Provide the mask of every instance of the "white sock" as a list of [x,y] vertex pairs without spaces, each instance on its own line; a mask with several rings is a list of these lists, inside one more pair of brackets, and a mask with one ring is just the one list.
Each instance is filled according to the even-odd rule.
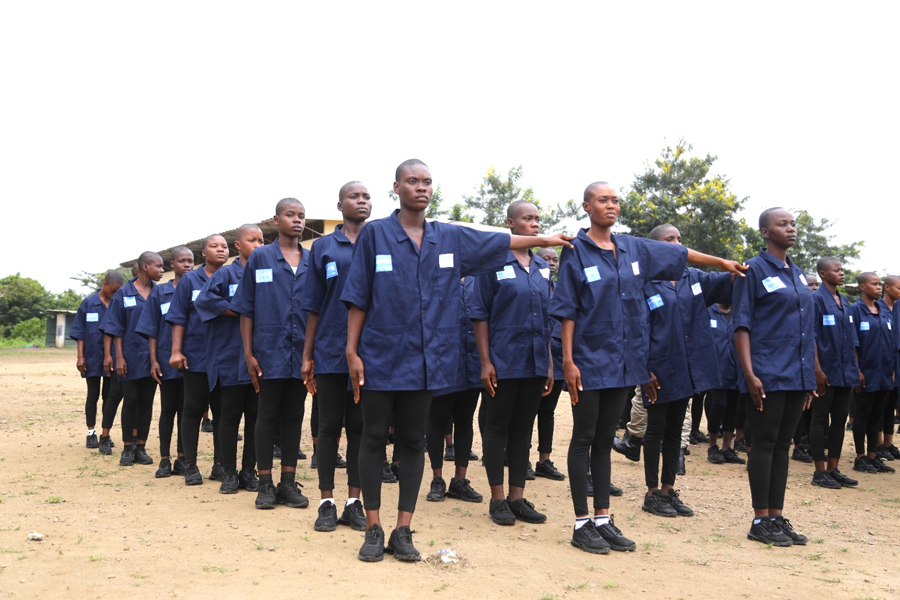
[[87,435],[91,436],[96,434],[96,430],[94,429],[89,429]]
[[346,502],[345,506],[349,506],[358,501],[358,498],[348,498],[348,500]]
[[320,500],[320,506],[321,506],[326,503],[330,502],[330,503],[334,504],[334,502],[333,498],[325,498]]
[[603,525],[608,524],[610,519],[608,515],[595,515],[594,517],[595,527],[599,527]]
[[586,517],[582,518],[576,518],[575,521],[575,530],[578,530],[585,525],[590,521],[590,517]]

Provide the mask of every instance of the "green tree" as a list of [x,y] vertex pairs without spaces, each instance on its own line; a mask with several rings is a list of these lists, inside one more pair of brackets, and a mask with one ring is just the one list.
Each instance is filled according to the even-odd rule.
[[11,329],[14,325],[32,318],[41,316],[43,311],[51,306],[52,297],[38,281],[16,274],[0,279],[0,333],[7,338]]
[[46,332],[44,319],[37,317],[32,317],[13,326],[10,330],[9,338],[23,341],[29,344],[39,343],[43,344]]
[[85,296],[78,293],[70,289],[58,294],[54,294],[51,303],[51,308],[65,310],[77,310]]
[[446,216],[449,212],[442,207],[443,201],[443,193],[439,184],[435,189],[433,193],[432,199],[425,213],[425,217],[431,219],[439,219]]
[[[83,270],[76,275],[69,278],[72,280],[78,282],[81,287],[85,289],[88,293],[92,293],[102,287],[103,280],[107,271],[99,273],[93,273]],[[116,270],[123,274],[126,281],[132,278],[131,269],[121,267],[117,267],[111,270]]]

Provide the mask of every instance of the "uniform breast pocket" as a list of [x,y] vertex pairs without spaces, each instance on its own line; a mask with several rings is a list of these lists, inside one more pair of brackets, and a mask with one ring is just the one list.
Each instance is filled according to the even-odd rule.
[[615,338],[613,334],[613,321],[596,321],[582,334],[582,339],[584,346],[584,350],[586,354],[601,352],[616,354],[621,353],[621,350],[616,347]]
[[406,335],[407,328],[403,326],[395,326],[391,327],[368,327],[364,329],[361,341],[361,357],[365,362],[366,370],[376,368],[382,371],[383,376],[401,367],[403,351],[407,344]]

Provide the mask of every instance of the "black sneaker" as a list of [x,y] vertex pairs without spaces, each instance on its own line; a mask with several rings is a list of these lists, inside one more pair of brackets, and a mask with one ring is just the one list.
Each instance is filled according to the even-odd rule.
[[694,511],[680,500],[679,492],[671,488],[668,493],[665,495],[673,509],[674,509],[678,516],[687,517],[694,516]]
[[613,449],[624,456],[632,462],[636,462],[640,460],[640,455],[642,444],[642,439],[626,433],[622,439],[614,438],[613,443]]
[[801,447],[795,447],[790,458],[794,460],[805,463],[812,463],[813,461],[812,457]]
[[598,532],[610,546],[612,550],[624,552],[634,551],[637,545],[631,540],[623,536],[621,531],[614,525],[614,516],[610,514],[608,523],[595,528]]
[[159,466],[155,474],[155,478],[166,478],[172,476],[172,466],[169,458],[163,458],[160,462]]
[[686,473],[686,466],[685,457],[688,453],[688,450],[686,448],[682,448],[679,454],[678,463],[676,469],[676,476],[684,476]]
[[521,498],[513,501],[508,501],[510,509],[517,519],[525,522],[534,524],[545,523],[547,516],[535,510],[534,505],[525,498]]
[[193,465],[188,467],[184,474],[185,485],[190,486],[201,485],[203,482],[203,478],[197,466]]
[[610,551],[610,546],[606,541],[599,533],[594,525],[592,518],[589,518],[588,522],[580,528],[574,530],[571,541],[571,545],[586,552],[594,554],[608,554]]
[[445,449],[444,460],[449,461],[455,461],[455,444],[448,444]]
[[209,480],[218,481],[222,481],[225,475],[225,471],[221,464],[222,463],[214,463],[209,476],[208,477]]
[[391,463],[390,465],[390,469],[394,475],[394,476],[398,482],[400,478],[400,468],[399,463]]
[[725,459],[722,450],[719,449],[718,446],[708,447],[708,454],[707,458],[710,463],[717,464],[725,464]]
[[393,471],[388,463],[384,463],[382,469],[382,479],[383,483],[397,483],[398,481],[396,474]]
[[470,450],[469,455],[469,460],[471,461],[475,461],[479,460],[479,456]]
[[274,509],[277,502],[277,495],[275,486],[270,482],[259,482],[257,497],[255,500],[255,508],[260,509]]
[[479,503],[483,501],[483,496],[477,492],[472,488],[468,479],[459,479],[452,478],[446,493],[447,497],[456,499],[468,502]]
[[138,445],[134,447],[134,461],[139,464],[144,465],[152,465],[154,461],[147,453],[144,445]]
[[258,491],[259,483],[255,469],[242,469],[238,474],[238,484],[240,489],[244,489],[248,491]]
[[876,456],[875,458],[870,458],[869,461],[871,465],[875,468],[878,473],[895,473],[895,469],[892,467],[887,465],[883,462]]
[[303,486],[295,481],[287,483],[282,481],[277,485],[276,492],[276,499],[278,504],[283,504],[288,507],[293,508],[304,508],[308,507],[309,502],[308,498],[303,495],[299,489]]
[[532,467],[532,463],[529,461],[527,464],[525,479],[528,480],[535,480],[536,476],[534,471]]
[[666,517],[677,517],[677,513],[665,495],[658,489],[649,494],[645,494],[644,500],[642,506],[642,510],[657,516]]
[[340,453],[339,452],[336,456],[335,463],[335,467],[338,468],[347,468],[347,463]]
[[120,466],[133,466],[135,461],[134,456],[133,445],[125,445],[120,456]]
[[[588,473],[587,478],[587,491],[586,495],[589,497],[593,497],[594,493],[592,474]],[[612,492],[613,487],[610,483],[610,495],[613,495]]]
[[773,526],[772,521],[768,516],[753,520],[751,527],[747,535],[749,540],[780,547],[787,547],[793,545],[792,539],[779,528]]
[[112,455],[112,441],[110,436],[101,436],[99,440],[99,453],[103,455]]
[[491,500],[489,504],[489,516],[494,523],[506,526],[514,524],[516,519],[514,514],[510,508],[509,503],[505,498],[500,500]]
[[443,502],[447,494],[446,484],[442,477],[434,477],[430,486],[430,490],[426,496],[426,500],[432,502]]
[[849,420],[848,421],[845,427],[845,430],[850,431],[852,431],[853,427],[853,422]]
[[866,473],[876,473],[877,469],[869,460],[866,456],[858,457],[854,462],[853,470],[854,470]]
[[876,449],[876,457],[883,461],[893,461],[894,457],[887,448],[887,447],[883,445],[879,445]]
[[273,446],[273,458],[282,458],[282,450],[280,444],[277,444]]
[[[689,456],[691,453],[690,446],[682,447],[683,453],[685,456]],[[662,454],[662,444],[661,447],[660,451]]]
[[537,476],[546,478],[557,481],[562,481],[566,479],[566,476],[557,469],[551,460],[548,459],[544,461],[540,461],[536,463],[535,474]]
[[736,451],[730,448],[725,448],[722,452],[723,457],[726,463],[731,464],[746,464],[746,460],[740,457],[736,452]]
[[96,449],[100,446],[98,438],[96,434],[91,434],[86,436],[86,448],[91,449]]
[[894,459],[900,459],[900,450],[893,444],[887,447],[888,451]]
[[238,493],[239,487],[239,479],[237,471],[226,471],[219,488],[219,494],[234,494]]
[[311,459],[310,468],[313,469],[317,469],[317,456],[315,452],[314,452]]
[[734,448],[733,448],[735,452],[747,453],[747,447],[746,440],[743,438],[735,441],[734,444]]
[[[609,488],[609,495],[611,496],[618,497],[622,496],[624,492],[621,488],[617,487],[610,483]],[[591,481],[589,479],[589,488],[592,496],[593,489]]]
[[777,529],[790,538],[793,545],[806,545],[808,538],[794,530],[789,520],[784,518],[781,516],[776,516],[772,522],[772,528]]
[[830,474],[824,470],[820,472],[815,472],[812,479],[812,485],[829,489],[841,489],[841,484],[834,480]]
[[367,527],[367,523],[362,504],[358,499],[352,503],[345,506],[341,516],[336,523],[350,526],[353,530],[360,531],[366,531]]
[[392,531],[387,545],[384,550],[387,553],[393,555],[395,559],[405,562],[416,562],[422,559],[417,549],[413,546],[412,535],[409,526],[402,526]]
[[240,433],[238,433],[237,436],[237,440],[239,441],[243,441],[243,435]]
[[110,440],[110,446],[111,448],[115,448],[116,446],[115,442],[111,439]]
[[200,431],[207,433],[211,433],[215,430],[212,422],[213,421],[207,418],[203,418],[202,421]]
[[382,561],[385,550],[384,541],[384,532],[380,525],[374,524],[366,530],[364,542],[359,551],[358,556],[358,560],[366,562],[377,562]]
[[301,450],[298,449],[298,460],[305,460],[307,459],[307,455]]
[[689,438],[690,444],[709,444],[709,439],[702,431],[697,430],[691,432]]
[[843,487],[854,487],[858,485],[858,481],[848,477],[843,474],[836,468],[828,474],[838,483]]
[[314,530],[322,532],[331,532],[336,529],[337,521],[337,512],[335,502],[323,502],[318,509],[318,516],[314,525]]
[[183,457],[178,457],[174,462],[172,468],[172,475],[184,475],[188,468],[186,463]]

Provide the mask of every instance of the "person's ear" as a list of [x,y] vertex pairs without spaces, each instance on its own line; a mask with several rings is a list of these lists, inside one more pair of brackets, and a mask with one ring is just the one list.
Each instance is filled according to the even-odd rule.
[[769,233],[767,228],[761,228],[759,231],[763,239],[769,239]]
[[511,230],[514,224],[514,219],[510,217],[507,217],[507,228]]
[[395,194],[399,194],[400,185],[399,182],[395,181],[393,184],[393,190]]

